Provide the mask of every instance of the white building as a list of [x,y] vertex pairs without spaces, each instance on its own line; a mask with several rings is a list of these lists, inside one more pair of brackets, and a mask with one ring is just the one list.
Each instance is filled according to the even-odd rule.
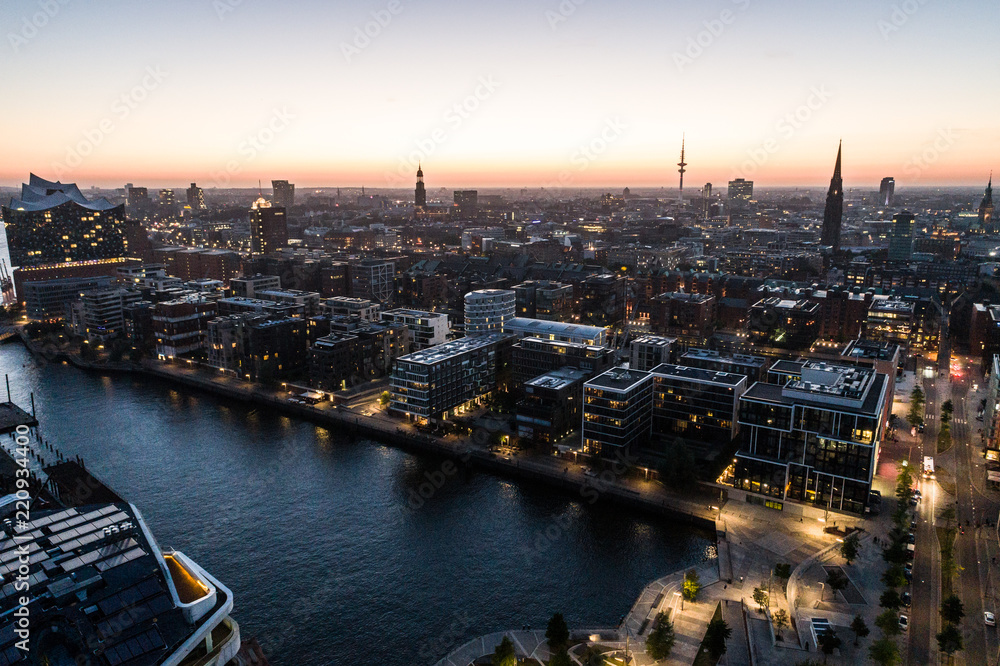
[[488,289],[471,292],[465,295],[465,332],[467,336],[480,335],[503,332],[505,323],[514,318],[516,307],[516,293],[512,290]]
[[322,313],[331,316],[357,316],[366,321],[376,321],[378,318],[378,313],[380,308],[379,304],[367,299],[340,296],[325,299],[321,307]]
[[513,333],[521,337],[530,337],[556,341],[575,343],[597,346],[605,346],[607,339],[607,329],[603,327],[591,326],[536,319],[513,317],[504,322],[503,327],[504,332]]
[[406,325],[410,332],[411,350],[416,351],[445,343],[450,329],[447,314],[404,309],[387,310],[381,314],[382,321],[387,321]]

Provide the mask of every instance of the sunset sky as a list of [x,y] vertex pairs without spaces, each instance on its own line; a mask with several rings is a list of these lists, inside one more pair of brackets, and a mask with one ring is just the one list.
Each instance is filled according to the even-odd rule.
[[150,1],[12,0],[0,7],[5,36],[0,55],[6,75],[0,184],[16,185],[33,173],[82,185],[243,186],[282,177],[303,186],[409,186],[417,160],[422,160],[429,188],[444,186],[674,186],[682,133],[687,139],[688,187],[745,176],[765,186],[828,184],[839,139],[843,138],[846,185],[876,187],[881,176],[895,176],[897,187],[984,183],[1000,154],[1000,89],[994,74],[1000,50],[992,28],[1000,23],[1000,4],[994,0],[804,1],[617,2],[585,0],[278,2],[274,0],[204,0]]

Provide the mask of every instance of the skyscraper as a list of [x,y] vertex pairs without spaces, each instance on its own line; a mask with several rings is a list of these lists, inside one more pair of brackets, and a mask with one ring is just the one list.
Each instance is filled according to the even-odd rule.
[[203,210],[207,209],[205,202],[203,189],[197,186],[196,183],[191,183],[191,185],[186,191],[187,206],[192,210]]
[[879,203],[883,206],[890,207],[893,205],[895,181],[893,177],[887,177],[882,179],[880,186],[879,197]]
[[994,210],[992,198],[992,175],[991,173],[989,182],[985,191],[984,197],[979,208],[979,226],[982,231],[989,233],[993,231],[993,216]]
[[743,210],[753,198],[753,181],[748,181],[742,178],[738,178],[733,181],[730,181],[728,187],[728,201],[731,208],[735,210]]
[[253,203],[250,213],[251,241],[251,252],[253,256],[262,256],[272,253],[288,244],[286,209],[282,207],[275,207],[262,197]]
[[294,195],[295,185],[286,180],[272,180],[272,188],[274,204],[279,207],[290,209],[294,204]]
[[821,244],[832,247],[834,253],[839,252],[843,210],[843,202],[844,196],[842,174],[842,144],[838,148],[838,153],[834,172],[827,197],[821,239]]
[[422,208],[426,206],[426,192],[423,177],[422,166],[418,164],[418,170],[416,175],[417,179],[415,191],[415,206]]
[[912,258],[912,254],[915,220],[915,216],[906,210],[893,216],[892,234],[889,241],[888,256],[889,261],[908,261]]

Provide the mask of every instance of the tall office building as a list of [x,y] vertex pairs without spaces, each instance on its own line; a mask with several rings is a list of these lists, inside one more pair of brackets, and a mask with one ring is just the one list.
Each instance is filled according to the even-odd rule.
[[839,252],[844,200],[843,183],[841,171],[842,161],[841,162],[842,144],[838,149],[838,153],[834,172],[827,197],[821,239],[821,245],[832,247],[834,253]]
[[136,187],[129,183],[126,186],[126,201],[125,205],[128,213],[133,215],[147,211],[151,203],[148,193],[148,188],[144,187]]
[[191,186],[186,191],[187,206],[193,211],[198,210],[203,210],[207,209],[205,201],[203,189],[197,186],[196,183],[191,183]]
[[115,205],[102,198],[88,201],[74,183],[50,182],[31,173],[28,185],[23,183],[20,198],[11,198],[9,205],[0,207],[3,216],[11,262],[14,266],[27,267],[113,260],[122,261],[128,256],[125,235],[125,204]]
[[882,179],[880,186],[879,197],[879,204],[886,207],[890,207],[893,205],[895,182],[893,177],[887,177]]
[[465,332],[467,336],[482,335],[503,332],[505,324],[515,316],[516,304],[516,293],[512,290],[488,289],[470,292],[465,295]]
[[295,190],[295,185],[286,180],[272,180],[272,187],[273,199],[276,206],[285,208],[286,210],[291,208],[294,204]]
[[888,256],[889,261],[908,261],[912,258],[915,221],[915,216],[906,210],[893,216],[892,234],[889,241]]
[[989,233],[993,231],[993,220],[994,208],[992,198],[992,173],[989,182],[985,191],[984,197],[979,208],[979,228],[984,232]]
[[420,207],[426,207],[427,203],[425,186],[424,184],[422,166],[418,164],[418,170],[416,176],[417,180],[415,190],[415,206]]
[[282,207],[275,207],[262,197],[253,202],[250,214],[251,240],[251,255],[256,256],[264,256],[288,245],[288,239],[286,209]]
[[728,201],[731,208],[735,210],[740,210],[745,209],[753,197],[753,181],[749,181],[742,178],[738,178],[728,183]]
[[468,190],[464,191],[455,191],[453,195],[454,199],[454,203],[457,208],[459,216],[465,218],[472,219],[478,217],[478,191],[474,190]]

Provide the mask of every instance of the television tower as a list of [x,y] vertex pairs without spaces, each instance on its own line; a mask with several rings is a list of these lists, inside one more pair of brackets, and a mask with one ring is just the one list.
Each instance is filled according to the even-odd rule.
[[683,186],[687,163],[685,161],[685,135],[682,133],[682,147],[680,161],[678,164],[680,177],[679,199],[679,203],[683,203]]

